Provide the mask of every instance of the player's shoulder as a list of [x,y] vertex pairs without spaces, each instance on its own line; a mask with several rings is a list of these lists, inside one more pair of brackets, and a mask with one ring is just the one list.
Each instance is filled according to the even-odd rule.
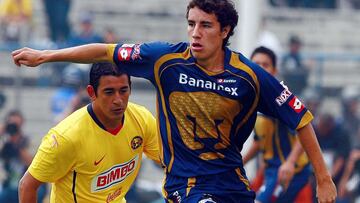
[[237,73],[245,72],[246,73],[254,76],[259,74],[259,69],[261,73],[261,68],[256,64],[242,54],[242,53],[231,50],[227,48],[225,50],[226,57],[228,58],[228,67],[230,71]]
[[87,121],[88,123],[89,114],[87,110],[87,106],[86,106],[77,110],[61,121],[55,126],[52,129],[62,136],[72,136],[70,135],[75,134],[77,134],[72,132],[76,131],[80,131],[87,126],[88,126]]
[[144,117],[142,118],[152,117],[152,113],[145,107],[141,105],[131,102],[128,102],[128,105],[126,111],[133,116],[138,117]]
[[167,42],[160,41],[156,41],[154,42],[144,43],[140,45],[143,48],[141,49],[151,48],[152,51],[163,54],[172,53],[179,53],[184,51],[189,47],[188,43],[183,42],[175,43],[175,44]]
[[272,123],[276,120],[275,118],[259,112],[258,111],[257,116],[256,122],[261,124]]

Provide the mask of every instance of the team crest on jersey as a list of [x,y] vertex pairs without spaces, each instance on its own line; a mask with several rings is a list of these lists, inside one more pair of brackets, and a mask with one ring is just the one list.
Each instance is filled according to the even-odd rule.
[[97,192],[108,188],[114,185],[118,184],[122,182],[131,174],[135,171],[139,161],[138,160],[138,155],[132,159],[127,162],[115,165],[110,167],[109,169],[94,177],[91,184],[91,191],[93,192]]
[[304,106],[300,100],[295,96],[294,96],[292,100],[291,99],[289,103],[288,103],[293,110],[298,113],[300,113],[304,108]]
[[136,45],[134,44],[124,44],[119,48],[118,53],[118,60],[121,61],[126,61],[130,60],[131,54],[132,51],[134,46]]
[[140,147],[142,145],[143,141],[142,137],[138,136],[137,136],[133,138],[131,142],[131,148],[135,150],[136,149]]

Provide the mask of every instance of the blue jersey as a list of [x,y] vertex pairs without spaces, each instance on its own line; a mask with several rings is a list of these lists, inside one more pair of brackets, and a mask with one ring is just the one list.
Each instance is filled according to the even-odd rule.
[[[298,142],[298,138],[296,135],[296,131],[290,129],[280,121],[271,117],[266,116],[262,114],[259,114],[254,128],[255,135],[254,138],[256,141],[260,143],[260,147],[263,154],[263,158],[267,168],[279,168],[286,160],[294,146]],[[308,168],[309,160],[304,152],[297,160],[295,166],[295,170],[297,174],[302,170]]]
[[196,59],[192,56],[188,43],[171,44],[159,42],[154,43],[109,45],[108,54],[117,65],[125,68],[130,75],[145,78],[152,82],[157,90],[157,103],[159,126],[162,144],[162,160],[168,174],[183,177],[189,177],[216,174],[243,167],[242,160],[240,153],[244,143],[252,131],[256,118],[257,111],[279,119],[293,129],[299,128],[310,122],[312,116],[296,97],[283,85],[257,65],[251,62],[242,55],[225,48],[224,70],[216,73],[208,71],[196,63]]

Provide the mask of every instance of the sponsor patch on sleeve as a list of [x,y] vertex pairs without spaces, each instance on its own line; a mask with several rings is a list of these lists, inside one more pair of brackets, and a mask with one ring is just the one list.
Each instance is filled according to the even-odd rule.
[[298,113],[300,113],[304,108],[304,106],[300,100],[295,96],[288,102],[290,103],[288,103],[293,110]]
[[134,46],[136,45],[132,44],[123,44],[118,50],[117,57],[118,55],[118,60],[121,61],[126,61],[130,60],[132,51]]
[[278,105],[281,106],[285,103],[292,94],[292,93],[289,89],[284,83],[282,80],[280,83],[284,88],[284,89],[278,97],[277,96],[275,100]]

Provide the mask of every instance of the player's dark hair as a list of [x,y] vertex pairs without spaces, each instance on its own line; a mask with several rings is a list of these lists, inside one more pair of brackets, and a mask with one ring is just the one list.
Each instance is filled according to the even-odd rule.
[[217,19],[221,26],[221,31],[225,26],[230,26],[230,30],[227,36],[223,41],[223,48],[231,43],[228,42],[230,37],[234,34],[234,29],[236,26],[238,22],[238,14],[235,8],[234,3],[230,0],[191,0],[188,5],[187,8],[186,18],[188,18],[189,10],[195,7],[197,7],[207,13],[210,14],[214,13],[217,18]]
[[270,49],[266,47],[262,46],[258,47],[252,52],[252,53],[250,58],[252,59],[253,58],[255,54],[260,53],[267,55],[271,60],[272,61],[272,65],[275,69],[276,68],[277,60],[277,58],[274,52]]
[[131,82],[130,77],[124,69],[116,66],[115,64],[107,62],[101,62],[97,63],[94,63],[91,68],[89,76],[90,76],[89,84],[94,87],[95,93],[96,95],[99,84],[100,78],[103,76],[120,76],[125,74],[128,78],[129,86],[131,89]]

